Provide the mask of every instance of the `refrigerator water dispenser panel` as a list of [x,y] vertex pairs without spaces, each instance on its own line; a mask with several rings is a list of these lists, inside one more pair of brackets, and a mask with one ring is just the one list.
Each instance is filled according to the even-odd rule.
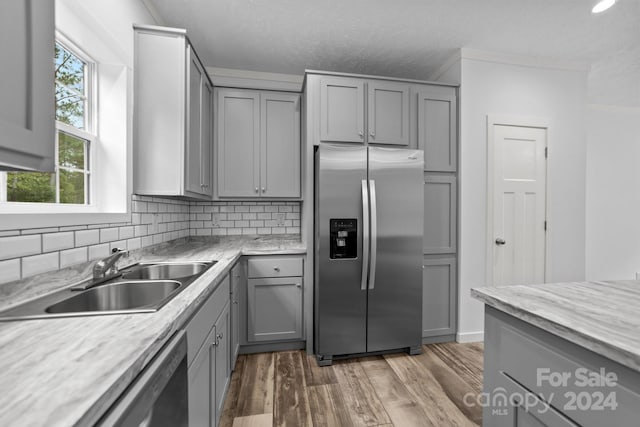
[[357,258],[357,219],[330,219],[330,259],[342,259]]

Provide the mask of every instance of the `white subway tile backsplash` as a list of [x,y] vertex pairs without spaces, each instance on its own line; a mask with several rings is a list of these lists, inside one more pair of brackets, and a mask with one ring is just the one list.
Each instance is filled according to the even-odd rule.
[[87,247],[82,247],[78,248],[66,250],[60,252],[60,268],[64,268],[73,265],[83,263],[88,261],[88,251]]
[[41,243],[41,235],[36,235],[4,237],[0,238],[0,260],[21,257],[41,253],[42,246]]
[[119,232],[118,228],[113,227],[115,228],[109,228],[101,229],[100,232],[100,242],[102,243],[114,241],[118,239],[119,239]]
[[21,261],[19,258],[4,261],[0,261],[0,283],[5,283],[20,279],[21,275]]
[[280,202],[258,201],[234,202],[190,202],[174,199],[133,195],[131,205],[132,213],[130,222],[107,224],[80,224],[62,227],[0,231],[0,283],[6,282],[108,256],[112,247],[121,247],[132,250],[188,236],[222,236],[227,235],[300,233],[300,202]]
[[59,228],[55,227],[52,227],[48,228],[38,228],[21,230],[21,234],[24,235],[28,235],[39,234],[57,232]]
[[142,246],[142,238],[138,237],[127,240],[127,249],[130,250],[140,249]]
[[100,259],[109,256],[110,252],[110,248],[108,243],[104,244],[101,244],[88,247],[88,254],[89,260]]
[[132,226],[127,226],[125,227],[121,227],[119,231],[119,238],[122,239],[128,239],[134,237],[134,227]]
[[75,231],[75,243],[76,247],[83,246],[87,246],[99,243],[100,239],[100,235],[99,230],[84,230],[80,231]]
[[26,257],[22,257],[22,276],[26,277],[55,270],[59,269],[59,252],[53,252],[44,254]]
[[49,252],[66,249],[73,248],[74,246],[74,232],[63,232],[61,233],[48,233],[42,235],[42,248],[43,252]]

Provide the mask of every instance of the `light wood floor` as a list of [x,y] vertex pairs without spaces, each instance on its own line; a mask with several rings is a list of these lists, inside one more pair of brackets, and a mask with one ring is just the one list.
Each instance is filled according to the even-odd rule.
[[402,427],[423,426],[481,426],[481,407],[469,407],[463,403],[463,396],[470,391],[474,397],[481,391],[482,377],[483,345],[478,343],[466,344],[448,343],[425,345],[421,355],[396,354],[337,361],[330,367],[318,367],[314,358],[301,351],[240,355],[234,372],[221,421],[220,427],[306,426],[325,427],[358,426]]

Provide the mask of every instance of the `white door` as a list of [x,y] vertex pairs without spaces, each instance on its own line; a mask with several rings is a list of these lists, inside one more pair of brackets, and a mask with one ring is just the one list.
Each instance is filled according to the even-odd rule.
[[493,264],[493,282],[494,286],[521,284],[543,283],[545,279],[546,189],[546,160],[547,130],[543,128],[493,124],[492,141],[493,146],[491,151],[493,171],[493,200],[489,200],[493,208],[493,235],[489,235]]

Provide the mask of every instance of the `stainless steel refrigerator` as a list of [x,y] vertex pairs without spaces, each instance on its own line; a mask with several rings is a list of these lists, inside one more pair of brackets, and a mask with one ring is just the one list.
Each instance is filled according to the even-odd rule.
[[412,354],[421,352],[423,204],[423,151],[417,150],[331,144],[321,143],[315,154],[315,236],[314,341],[318,364],[329,365],[336,356],[352,355],[407,348]]

